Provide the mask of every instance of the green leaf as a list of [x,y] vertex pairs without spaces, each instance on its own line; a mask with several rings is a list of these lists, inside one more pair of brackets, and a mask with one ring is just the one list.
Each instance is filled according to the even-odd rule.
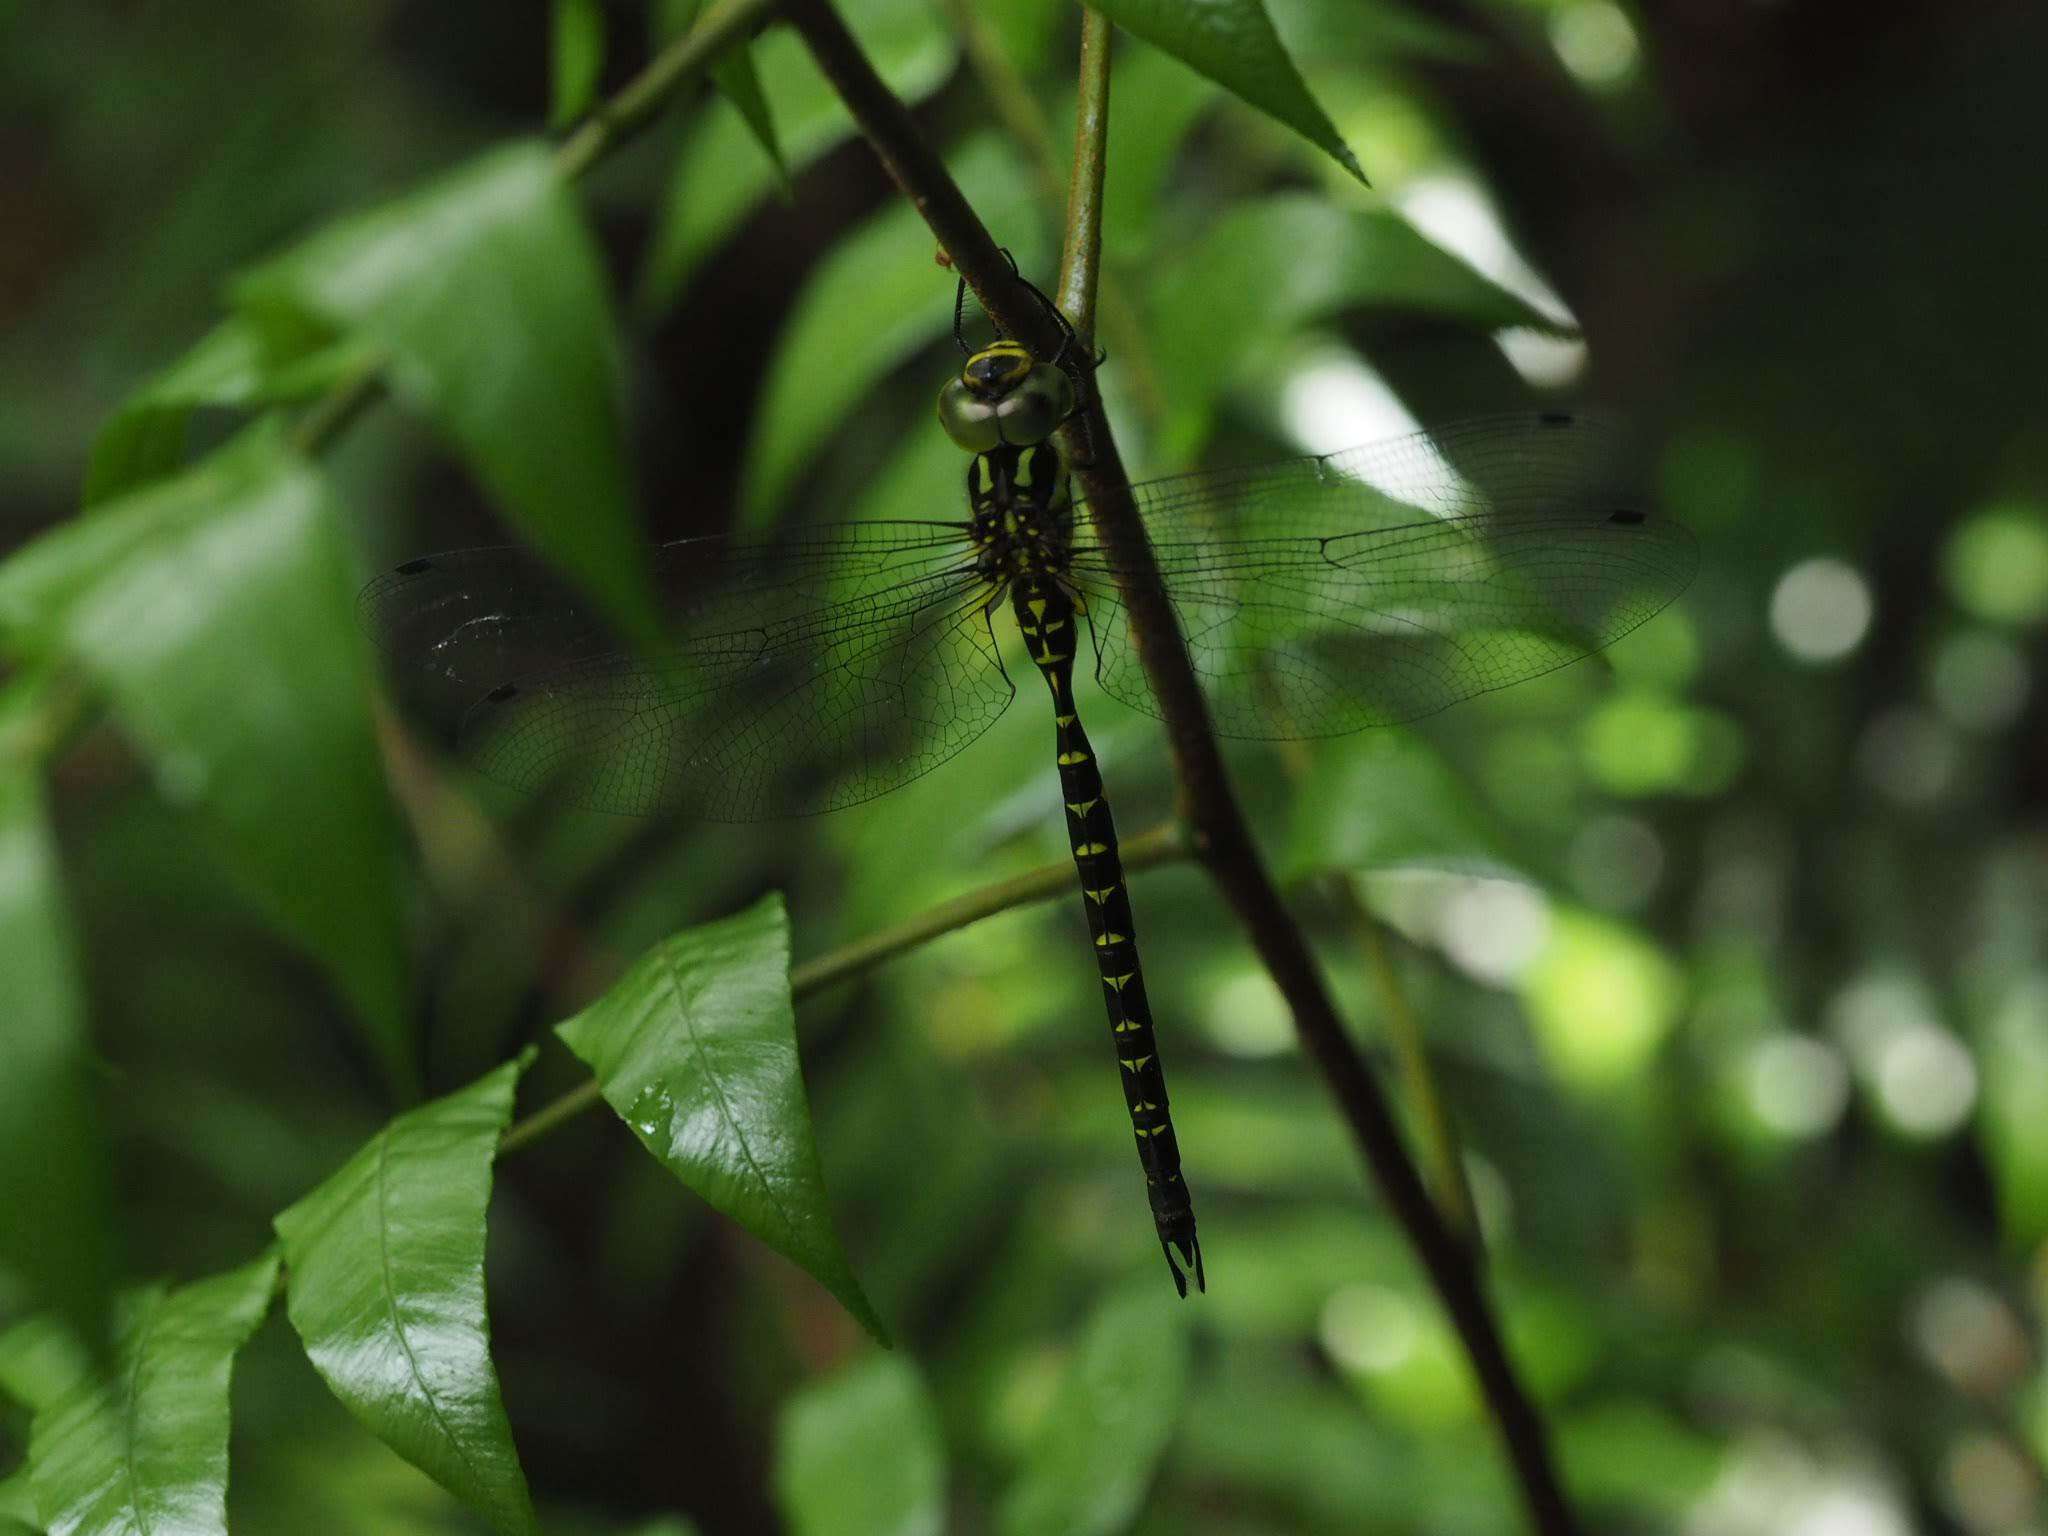
[[1189,1367],[1184,1310],[1149,1287],[1105,1302],[1090,1320],[1049,1410],[1043,1430],[1002,1503],[999,1527],[1002,1536],[1106,1536],[1124,1529],[1138,1512],[1181,1410]]
[[[735,107],[743,124],[763,152],[785,197],[791,193],[790,172],[750,45],[741,43],[724,50],[712,64],[711,75],[721,94]],[[655,10],[657,48],[685,35],[697,23],[705,7],[705,0],[662,0]]]
[[0,692],[0,975],[6,978],[5,1068],[0,1071],[0,1266],[25,1280],[30,1305],[58,1310],[83,1339],[104,1340],[113,1271],[108,1165],[88,1065],[85,1005],[54,846],[46,821],[39,762],[25,747],[34,712],[47,696],[26,679]]
[[1240,206],[1213,224],[1157,282],[1152,295],[1155,339],[1162,376],[1175,381],[1177,409],[1167,442],[1168,459],[1183,458],[1198,447],[1218,398],[1249,359],[1270,354],[1274,341],[1302,326],[1347,310],[1366,309],[1428,315],[1488,330],[1520,325],[1556,332],[1554,322],[1436,246],[1390,209],[1347,211],[1314,197],[1289,192]]
[[538,545],[633,633],[654,634],[652,601],[623,452],[621,367],[598,253],[574,201],[540,146],[522,143],[493,153],[400,200],[338,224],[244,278],[236,287],[237,300],[270,333],[316,327],[375,343],[388,355],[393,390],[430,418],[468,460],[477,477]]
[[[877,382],[951,327],[954,278],[934,262],[935,238],[913,207],[898,201],[838,245],[823,262],[795,306],[769,367],[745,470],[747,522],[764,523],[825,438]],[[1037,263],[1041,241],[1026,178],[1007,144],[985,135],[951,158],[953,174],[988,226],[1008,241],[1027,276]]]
[[789,932],[781,897],[771,894],[745,913],[672,936],[641,957],[623,979],[593,1005],[558,1027],[558,1033],[595,1074],[606,1099],[669,1171],[711,1204],[818,1278],[875,1338],[887,1342],[883,1326],[854,1277],[832,1227],[797,1052],[788,980]]
[[115,1536],[120,1533],[190,1536],[227,1531],[225,1499],[228,1472],[229,1390],[234,1357],[264,1317],[275,1285],[278,1260],[274,1249],[245,1267],[168,1292],[153,1287],[129,1297],[111,1378],[89,1377],[35,1416],[28,1459],[38,1506],[52,1536]]
[[93,1360],[76,1335],[53,1313],[41,1313],[29,1317],[0,1333],[0,1393],[34,1413],[54,1405],[90,1374]]
[[915,1367],[895,1356],[870,1357],[797,1395],[783,1412],[778,1436],[775,1479],[779,1506],[794,1536],[940,1536],[945,1516],[945,1463],[937,1415]]
[[[701,114],[692,125],[669,179],[637,294],[638,307],[649,314],[667,308],[703,258],[777,185],[777,162],[753,151],[745,141],[753,132],[745,117],[720,111]],[[764,98],[774,101],[784,177],[807,166],[854,133],[852,120],[794,31],[781,29],[760,38],[750,50]],[[876,0],[845,18],[873,66],[900,99],[913,103],[935,91],[951,72],[957,55],[947,30],[935,24],[929,0]],[[697,0],[678,0],[694,10]]]
[[42,1528],[29,1470],[25,1466],[0,1481],[0,1536],[13,1536],[16,1531],[35,1532]]
[[132,394],[100,430],[92,448],[83,500],[90,507],[172,474],[185,464],[189,417],[198,408],[240,409],[304,399],[323,393],[372,364],[374,348],[355,341],[316,347],[311,352],[276,354],[248,318],[236,315],[220,323],[183,356]]
[[0,567],[0,635],[19,650],[52,654],[76,665],[106,693],[170,802],[194,811],[222,859],[279,929],[319,960],[354,1003],[383,1066],[403,1086],[414,1078],[406,1032],[406,962],[400,925],[398,842],[374,745],[368,667],[354,617],[354,567],[325,484],[318,471],[288,450],[274,425],[253,428],[177,478],[122,498],[46,535]]
[[338,1172],[275,1219],[288,1270],[287,1311],[314,1366],[351,1413],[395,1450],[488,1519],[499,1532],[528,1533],[538,1530],[490,1357],[484,1281],[485,1223],[495,1150],[511,1111],[516,1083],[533,1056],[532,1049],[470,1085],[394,1118]]
[[602,0],[553,0],[551,23],[551,88],[550,127],[560,129],[581,116],[595,99],[605,57],[606,39]]
[[1283,868],[1289,880],[1329,870],[1371,870],[1418,864],[1514,877],[1523,871],[1477,796],[1424,738],[1389,727],[1318,742],[1310,773],[1293,794],[1291,834]]
[[1167,52],[1316,145],[1362,183],[1366,181],[1362,168],[1306,85],[1259,0],[1087,0],[1090,5],[1118,25]]
[[737,47],[722,55],[712,68],[712,76],[720,91],[735,108],[770,162],[781,190],[787,195],[793,194],[788,164],[778,136],[776,125],[750,49]]

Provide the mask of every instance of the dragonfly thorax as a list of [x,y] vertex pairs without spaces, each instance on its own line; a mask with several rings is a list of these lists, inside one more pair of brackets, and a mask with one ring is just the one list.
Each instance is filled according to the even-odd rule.
[[1062,493],[1063,467],[1057,450],[1047,444],[1002,445],[976,455],[968,469],[968,492],[973,513],[970,530],[977,549],[979,570],[991,582],[1002,586],[1030,578],[1063,575],[1068,563],[1069,513]]
[[1073,383],[1059,367],[1036,361],[1024,347],[1014,341],[999,340],[971,355],[960,370],[941,390],[937,407],[940,420],[948,435],[961,447],[978,454],[1001,445],[1024,445],[1044,442],[1074,408]]

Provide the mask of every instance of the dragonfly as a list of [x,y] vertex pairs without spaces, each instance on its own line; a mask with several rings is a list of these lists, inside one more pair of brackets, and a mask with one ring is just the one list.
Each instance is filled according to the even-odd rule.
[[661,644],[631,646],[540,557],[519,547],[461,549],[409,561],[370,583],[359,600],[365,622],[428,711],[439,716],[488,777],[598,811],[744,822],[839,810],[884,795],[948,762],[990,728],[1016,694],[998,632],[1012,622],[1049,695],[1060,796],[1118,1068],[1157,1235],[1178,1294],[1207,1287],[1193,1206],[1183,1173],[1110,800],[1074,691],[1077,662],[1117,701],[1159,715],[1131,642],[1126,590],[1156,582],[1177,616],[1217,732],[1238,739],[1319,738],[1414,720],[1585,658],[1644,623],[1689,585],[1697,560],[1691,534],[1653,508],[1623,472],[1618,431],[1598,417],[1531,411],[1463,420],[1343,452],[1175,476],[1131,487],[1153,557],[1140,571],[1096,536],[1052,437],[1075,407],[1070,347],[1045,360],[1005,336],[973,349],[956,330],[965,361],[940,392],[939,420],[968,458],[965,517],[807,525],[783,537],[707,536],[662,544],[648,553],[665,623]]

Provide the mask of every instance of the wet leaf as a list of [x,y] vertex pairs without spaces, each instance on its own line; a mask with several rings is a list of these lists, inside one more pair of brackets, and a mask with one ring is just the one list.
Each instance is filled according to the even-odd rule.
[[225,1499],[228,1472],[229,1390],[234,1356],[265,1316],[275,1285],[278,1260],[274,1250],[243,1268],[170,1291],[152,1288],[126,1298],[114,1372],[106,1378],[90,1374],[35,1417],[28,1458],[39,1510],[51,1536],[198,1536],[227,1530]]
[[1362,183],[1366,180],[1362,168],[1306,85],[1259,0],[1087,0],[1090,5],[1123,28],[1170,53],[1254,107],[1304,136]]
[[462,1089],[396,1117],[338,1172],[275,1219],[288,1267],[287,1311],[311,1361],[340,1401],[371,1431],[505,1533],[538,1530],[490,1355],[484,1279],[485,1221],[497,1142],[509,1118],[517,1081],[532,1058],[531,1050]]
[[781,898],[772,895],[740,915],[674,935],[646,953],[602,999],[557,1028],[563,1040],[593,1069],[605,1097],[645,1145],[675,1176],[714,1206],[811,1273],[878,1339],[887,1341],[882,1325],[856,1280],[833,1229],[798,1058],[788,977],[789,933]]
[[41,538],[0,568],[0,632],[18,651],[61,658],[106,691],[119,721],[152,767],[165,799],[196,814],[223,861],[278,927],[320,961],[354,1003],[377,1055],[396,1083],[413,1081],[405,1010],[406,962],[400,929],[397,839],[371,731],[368,667],[353,615],[354,568],[324,481],[316,469],[289,451],[275,427],[259,425],[178,477],[117,500]]
[[541,145],[519,144],[492,153],[399,200],[337,224],[241,280],[236,298],[270,335],[311,332],[352,337],[378,345],[388,357],[387,376],[397,394],[432,420],[466,458],[478,478],[527,535],[634,633],[653,633],[652,603],[624,455],[621,368],[599,254],[576,205]]

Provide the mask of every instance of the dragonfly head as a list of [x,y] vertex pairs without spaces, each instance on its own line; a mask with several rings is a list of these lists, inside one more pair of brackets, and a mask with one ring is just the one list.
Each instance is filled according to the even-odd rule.
[[960,447],[974,453],[986,452],[1001,444],[1025,445],[1045,441],[1074,408],[1073,382],[1056,366],[1037,362],[1026,349],[1014,341],[1000,340],[972,354],[955,377],[949,380],[940,393],[938,409],[942,426]]

